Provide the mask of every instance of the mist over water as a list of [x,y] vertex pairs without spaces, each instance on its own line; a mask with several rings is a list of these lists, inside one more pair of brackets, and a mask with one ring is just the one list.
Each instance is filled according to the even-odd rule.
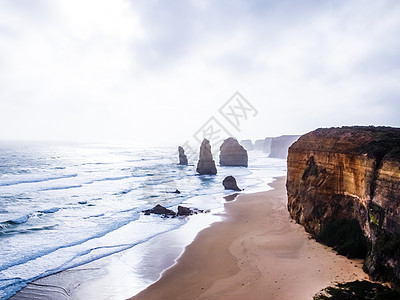
[[[267,154],[260,152],[249,152],[249,168],[235,167],[219,167],[217,176],[195,176],[195,165],[177,166],[177,149],[169,148],[153,148],[145,149],[102,145],[74,146],[48,145],[0,144],[0,298],[6,298],[24,286],[26,282],[100,258],[133,247],[146,241],[159,234],[178,228],[187,222],[187,218],[164,219],[158,216],[144,216],[141,211],[159,204],[174,209],[180,204],[207,210],[222,209],[223,197],[231,192],[224,191],[221,182],[225,176],[232,175],[236,177],[239,186],[247,191],[268,190],[266,183],[271,181],[273,176],[285,175],[286,165],[284,160],[266,158]],[[177,188],[181,194],[173,193]]]

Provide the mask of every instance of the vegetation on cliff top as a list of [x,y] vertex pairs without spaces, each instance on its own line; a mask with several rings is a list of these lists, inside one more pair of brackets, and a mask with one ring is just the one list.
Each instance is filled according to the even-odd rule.
[[328,287],[324,289],[313,297],[314,300],[368,300],[368,299],[375,300],[396,300],[400,299],[400,293],[385,286],[380,284],[374,283],[367,281],[355,281],[351,282],[343,283],[338,283],[337,285]]
[[364,153],[372,157],[374,157],[380,162],[383,157],[386,156],[391,159],[395,159],[400,161],[400,128],[388,127],[378,126],[380,127],[368,126],[346,126],[338,128],[319,128],[309,134],[320,137],[330,138],[338,142],[342,146],[346,148],[341,151],[347,151],[351,152]]

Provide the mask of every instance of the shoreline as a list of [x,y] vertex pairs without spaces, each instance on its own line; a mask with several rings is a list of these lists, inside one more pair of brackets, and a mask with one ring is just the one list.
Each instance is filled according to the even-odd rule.
[[117,300],[130,298],[133,293],[138,293],[150,285],[159,280],[163,272],[175,264],[184,251],[185,247],[193,241],[198,233],[212,224],[221,220],[222,214],[220,210],[214,210],[214,212],[195,215],[195,218],[189,218],[187,223],[176,229],[161,233],[146,241],[131,248],[99,259],[79,266],[37,279],[13,295],[9,300],[29,299],[38,297],[55,300],[64,299],[113,299]]
[[309,236],[300,225],[296,224],[291,219],[286,207],[287,201],[285,183],[287,177],[276,177],[274,182],[270,184],[272,191],[238,195],[235,201],[225,203],[225,218],[200,232],[179,258],[174,265],[163,272],[159,280],[130,299],[132,300],[149,299],[309,299],[322,289],[334,283],[358,280],[368,280],[368,276],[362,270],[362,260],[350,260],[337,254],[330,248],[318,243]]

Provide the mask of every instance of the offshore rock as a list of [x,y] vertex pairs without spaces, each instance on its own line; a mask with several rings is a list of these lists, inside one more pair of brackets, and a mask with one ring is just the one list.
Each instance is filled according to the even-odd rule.
[[182,206],[178,206],[178,211],[177,215],[180,216],[188,216],[193,214],[193,211],[190,209],[186,207]]
[[395,288],[400,288],[400,129],[387,127],[343,127],[341,128],[318,129],[300,137],[289,149],[287,160],[287,179],[288,209],[292,217],[317,239],[334,247],[342,254],[352,257],[365,256],[364,270],[375,280],[390,282]]
[[248,157],[246,149],[241,145],[239,144],[237,140],[231,137],[223,141],[223,143],[220,148],[220,165],[223,166],[240,166],[247,167],[248,165]]
[[164,207],[158,204],[156,206],[151,209],[147,210],[145,210],[142,212],[146,215],[154,214],[166,216],[173,216],[173,218],[176,214],[175,212]]
[[184,149],[180,146],[178,147],[179,159],[179,165],[188,165],[188,161],[187,157],[184,152]]
[[222,183],[225,189],[237,191],[241,191],[241,190],[237,185],[236,179],[232,176],[227,176],[223,181]]
[[204,139],[201,145],[200,150],[199,159],[196,170],[200,175],[215,175],[217,172],[216,166],[212,156],[210,142],[206,139]]
[[288,148],[301,136],[297,135],[284,135],[277,137],[271,138],[270,146],[269,148],[270,152],[269,157],[271,158],[275,158],[286,159],[288,154]]

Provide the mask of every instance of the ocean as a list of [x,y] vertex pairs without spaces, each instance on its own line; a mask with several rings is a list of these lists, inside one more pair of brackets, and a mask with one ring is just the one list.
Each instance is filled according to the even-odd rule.
[[[232,193],[223,189],[222,180],[232,174],[237,180],[239,187],[248,192],[253,192],[271,189],[267,185],[274,177],[286,175],[286,160],[267,158],[267,154],[259,151],[249,151],[249,167],[219,167],[217,176],[195,175],[196,162],[189,161],[190,166],[178,166],[177,148],[141,148],[95,144],[87,145],[80,144],[68,145],[55,144],[13,143],[2,142],[0,146],[0,298],[5,300],[33,280],[87,263],[141,245],[156,236],[185,226],[191,217],[163,218],[159,216],[146,216],[141,212],[158,204],[175,210],[179,204],[212,212],[222,210],[225,201],[223,197]],[[180,194],[172,193],[178,189]]]

